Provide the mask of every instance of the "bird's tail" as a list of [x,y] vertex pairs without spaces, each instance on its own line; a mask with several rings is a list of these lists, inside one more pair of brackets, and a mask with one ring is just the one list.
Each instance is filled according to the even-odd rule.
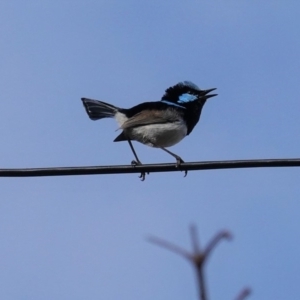
[[103,118],[113,118],[118,111],[118,108],[110,104],[101,101],[89,99],[87,98],[81,98],[82,101],[87,113],[92,120],[97,120]]

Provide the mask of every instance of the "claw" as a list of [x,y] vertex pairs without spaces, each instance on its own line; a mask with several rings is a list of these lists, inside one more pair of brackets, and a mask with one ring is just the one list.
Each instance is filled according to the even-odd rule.
[[182,164],[180,163],[184,163],[184,162],[181,157],[177,156],[179,157],[176,157],[176,167],[178,167]]
[[[176,167],[179,168],[180,168],[182,162],[183,163],[184,163],[183,159],[181,157],[177,156],[176,159]],[[188,171],[186,170],[184,170],[185,174],[184,177],[186,177],[188,173]]]
[[131,163],[132,166],[141,165],[141,163],[134,160],[132,160]]
[[146,173],[144,172],[142,172],[139,177],[141,180],[142,181],[146,180],[145,179]]
[[[143,164],[139,161],[132,160],[131,165],[134,166],[142,165]],[[145,172],[141,172],[140,176],[138,177],[142,180],[140,181],[144,181],[146,176],[146,174]],[[150,173],[148,172],[146,173],[148,174]]]

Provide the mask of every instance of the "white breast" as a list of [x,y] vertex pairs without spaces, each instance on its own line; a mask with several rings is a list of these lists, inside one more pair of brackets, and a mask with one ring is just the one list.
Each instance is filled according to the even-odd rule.
[[125,131],[130,137],[132,139],[140,142],[149,146],[156,147],[169,147],[174,145],[181,141],[185,137],[187,133],[187,128],[185,122],[181,120],[179,120],[173,123],[157,124],[152,124],[129,129]]

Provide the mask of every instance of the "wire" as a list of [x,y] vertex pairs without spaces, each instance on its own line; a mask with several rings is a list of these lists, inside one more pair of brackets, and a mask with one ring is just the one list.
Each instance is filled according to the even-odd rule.
[[300,167],[300,158],[295,158],[293,159],[270,159],[248,160],[213,161],[182,163],[178,169],[174,163],[153,164],[135,165],[137,166],[127,165],[99,166],[66,167],[40,168],[3,169],[0,169],[0,177],[31,177],[54,176],[92,175],[121,174],[148,172],[152,173],[157,172],[191,171],[204,170],[229,169],[245,168],[280,167]]

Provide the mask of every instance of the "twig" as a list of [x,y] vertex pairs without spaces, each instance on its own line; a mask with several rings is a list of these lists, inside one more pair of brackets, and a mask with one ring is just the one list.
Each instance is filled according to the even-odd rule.
[[191,254],[185,250],[169,242],[159,238],[158,237],[150,236],[148,239],[148,241],[164,248],[170,250],[170,251],[180,255],[189,260],[193,259],[192,258]]
[[224,239],[231,240],[232,238],[232,234],[227,231],[221,231],[209,242],[204,251],[205,258],[206,257],[208,257],[212,251],[221,240]]
[[196,269],[198,286],[199,290],[199,300],[208,300],[205,277],[204,274],[204,264],[211,252],[215,247],[220,240],[224,238],[228,239],[232,236],[226,231],[223,231],[219,233],[213,238],[204,251],[201,250],[195,225],[191,226],[190,231],[193,248],[193,252],[191,253],[169,242],[159,238],[155,237],[151,237],[147,240],[169,250],[173,252],[182,256],[190,261]]
[[241,291],[241,292],[237,297],[235,300],[243,300],[251,294],[251,290],[249,288],[245,288],[245,289]]

